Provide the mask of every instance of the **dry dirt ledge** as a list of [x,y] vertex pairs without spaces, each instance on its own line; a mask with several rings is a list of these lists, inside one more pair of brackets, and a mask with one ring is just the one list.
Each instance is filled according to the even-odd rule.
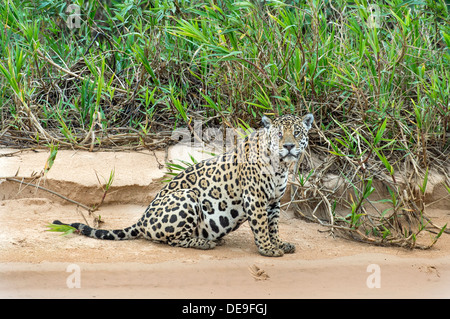
[[[176,248],[143,240],[118,242],[102,241],[74,235],[64,236],[46,232],[46,224],[56,219],[67,221],[83,221],[80,212],[84,211],[47,193],[0,179],[0,298],[243,298],[450,298],[450,236],[444,234],[433,249],[427,251],[374,247],[328,236],[319,225],[296,219],[289,212],[282,215],[281,236],[297,246],[297,253],[279,258],[269,258],[258,255],[249,227],[245,225],[225,238],[226,244],[209,251]],[[165,152],[150,152],[134,153],[59,151],[54,165],[42,185],[88,205],[97,203],[101,195],[95,170],[101,181],[108,178],[111,169],[115,168],[114,187],[108,195],[106,204],[98,212],[105,221],[104,228],[117,228],[128,226],[139,218],[148,203],[160,188],[165,169],[157,165],[164,162]],[[12,176],[19,170],[20,177],[41,171],[48,156],[47,152],[17,152],[12,156],[0,156],[0,176]],[[74,263],[80,268],[80,288],[69,289],[66,282],[71,273],[67,269]],[[368,288],[367,281],[371,273],[366,270],[374,263],[380,267],[380,288]],[[441,226],[449,221],[449,209],[436,208],[427,211]],[[248,268],[255,264],[270,276],[265,280],[256,280]],[[179,158],[180,150],[171,150],[169,157]],[[3,149],[0,154],[7,154],[15,151]]]

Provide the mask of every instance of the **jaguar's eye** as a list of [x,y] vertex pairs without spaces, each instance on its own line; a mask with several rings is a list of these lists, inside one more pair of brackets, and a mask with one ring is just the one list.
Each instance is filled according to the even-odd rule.
[[295,131],[294,131],[293,135],[294,133],[294,137],[295,137],[299,136],[301,132],[297,130]]
[[280,131],[278,134],[279,138],[281,139],[283,137],[283,133]]

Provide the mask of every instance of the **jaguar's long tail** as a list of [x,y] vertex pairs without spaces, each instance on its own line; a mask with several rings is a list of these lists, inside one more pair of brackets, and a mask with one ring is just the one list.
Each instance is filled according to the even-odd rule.
[[63,225],[67,225],[76,228],[80,234],[90,237],[98,239],[109,240],[123,240],[132,239],[138,237],[140,233],[139,229],[136,224],[129,227],[123,229],[111,230],[106,230],[93,228],[85,224],[80,223],[76,223],[66,224],[58,220],[54,220],[52,224]]

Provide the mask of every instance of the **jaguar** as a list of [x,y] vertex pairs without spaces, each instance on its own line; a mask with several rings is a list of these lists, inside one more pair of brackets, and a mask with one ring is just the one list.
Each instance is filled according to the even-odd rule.
[[233,149],[220,155],[204,160],[187,168],[165,185],[148,206],[140,219],[133,225],[122,229],[110,230],[94,228],[82,223],[73,223],[67,224],[55,219],[53,224],[68,225],[76,229],[75,232],[90,237],[107,240],[123,240],[141,237],[173,246],[203,249],[211,249],[221,242],[224,236],[237,229],[242,224],[247,221],[252,232],[258,250],[261,255],[276,257],[295,252],[295,244],[283,241],[279,236],[280,201],[286,190],[290,166],[295,163],[308,144],[308,133],[315,119],[311,113],[301,117],[294,115],[285,115],[271,120],[266,115],[262,117],[262,127],[254,131],[238,142]]

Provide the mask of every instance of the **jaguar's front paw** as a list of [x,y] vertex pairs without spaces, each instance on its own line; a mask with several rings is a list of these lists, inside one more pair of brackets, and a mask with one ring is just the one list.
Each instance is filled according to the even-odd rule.
[[280,257],[284,255],[284,251],[281,249],[275,247],[267,249],[268,248],[259,248],[258,250],[261,255],[269,257]]
[[283,242],[281,246],[280,247],[283,251],[284,253],[289,254],[294,253],[295,251],[295,245],[287,242]]

